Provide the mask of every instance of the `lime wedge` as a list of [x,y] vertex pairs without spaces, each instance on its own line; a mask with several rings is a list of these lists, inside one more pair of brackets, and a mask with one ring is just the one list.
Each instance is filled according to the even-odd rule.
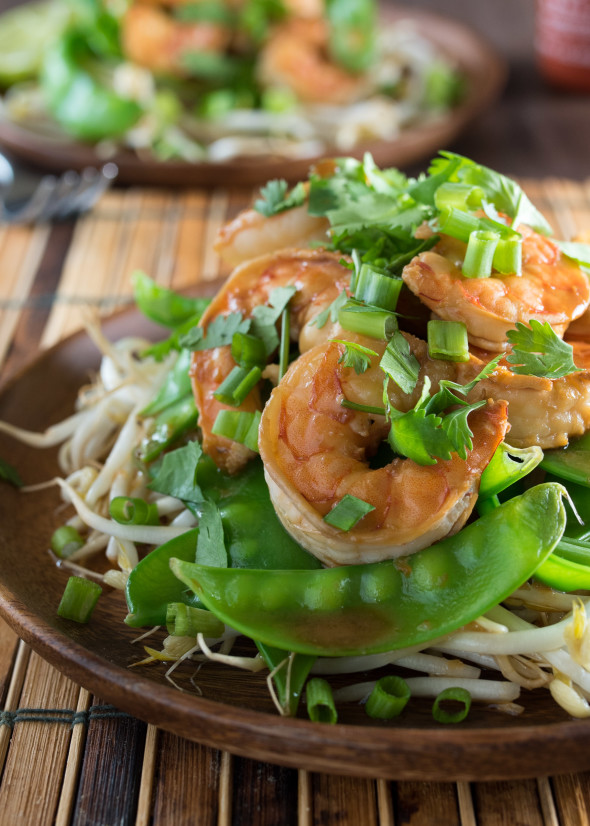
[[40,67],[45,49],[60,35],[67,25],[72,15],[70,3],[60,0],[42,0],[42,1],[16,7],[0,15],[0,86],[6,87],[19,81],[35,77]]

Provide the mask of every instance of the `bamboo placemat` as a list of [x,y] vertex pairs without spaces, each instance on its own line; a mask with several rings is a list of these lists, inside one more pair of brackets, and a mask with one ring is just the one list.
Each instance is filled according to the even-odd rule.
[[[510,782],[454,783],[392,782],[323,775],[274,766],[222,753],[161,731],[117,710],[60,674],[29,648],[0,620],[0,826],[128,826],[189,826],[274,826],[336,824],[340,826],[480,826],[588,826],[590,822],[590,773]],[[162,284],[179,290],[226,273],[210,245],[219,226],[249,202],[249,194],[223,191],[178,193],[133,189],[108,193],[92,213],[73,223],[27,227],[0,226],[0,381],[1,385],[30,361],[38,349],[50,346],[82,326],[84,310],[97,307],[103,316],[131,302],[130,274],[141,268]],[[590,228],[590,183],[546,179],[522,182],[531,198],[550,220],[559,236],[568,238]]]

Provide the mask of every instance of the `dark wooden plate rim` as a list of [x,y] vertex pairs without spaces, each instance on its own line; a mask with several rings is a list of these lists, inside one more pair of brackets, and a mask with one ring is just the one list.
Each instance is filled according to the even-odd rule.
[[[507,73],[506,65],[481,35],[462,23],[437,14],[419,10],[385,7],[384,14],[388,20],[405,19],[413,21],[432,42],[455,59],[466,76],[467,88],[463,101],[449,113],[404,129],[394,139],[374,141],[357,146],[347,154],[360,158],[369,151],[379,166],[404,166],[446,147],[459,133],[494,101],[504,86]],[[110,159],[119,166],[120,183],[176,187],[197,186],[252,186],[276,177],[286,178],[292,181],[306,178],[309,167],[317,158],[289,159],[266,156],[235,158],[225,162],[191,163],[172,161],[162,162],[142,159],[129,150],[122,150]],[[6,119],[0,119],[0,144],[16,158],[55,172],[98,165],[103,162],[92,146],[62,138],[52,138]],[[328,149],[323,155],[334,154]],[[335,150],[340,156],[343,150]]]
[[[125,668],[71,637],[65,629],[52,624],[30,600],[23,599],[20,589],[0,580],[0,614],[28,645],[68,677],[124,711],[171,732],[215,748],[262,761],[322,772],[402,780],[467,781],[522,778],[590,769],[589,723],[566,718],[524,726],[517,720],[496,729],[492,712],[489,725],[466,728],[433,724],[426,727],[383,728],[353,724],[321,725],[302,719],[292,719],[181,693],[167,684],[161,684]],[[86,333],[78,333],[41,354],[4,387],[0,395],[0,406],[4,407],[8,398],[27,387],[34,369],[47,370],[61,352],[76,360],[79,346],[87,341]],[[121,335],[136,334],[152,336],[155,328],[135,311],[127,311],[109,318],[103,325],[107,336],[114,339]],[[0,526],[0,539],[6,540],[6,530]]]

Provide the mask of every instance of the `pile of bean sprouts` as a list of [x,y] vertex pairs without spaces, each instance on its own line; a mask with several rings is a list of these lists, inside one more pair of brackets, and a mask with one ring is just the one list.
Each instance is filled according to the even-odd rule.
[[[113,344],[106,340],[97,323],[91,322],[87,329],[103,356],[95,382],[80,390],[74,414],[38,435],[0,421],[0,430],[37,449],[60,445],[58,458],[61,475],[50,483],[59,485],[63,500],[72,505],[76,513],[68,520],[85,538],[84,544],[65,560],[55,560],[76,574],[94,579],[123,591],[129,574],[139,559],[137,545],[157,546],[195,526],[195,518],[180,500],[148,490],[146,474],[132,457],[141,440],[149,431],[151,421],[138,415],[158,391],[178,354],[173,353],[163,361],[137,357],[150,343],[137,338],[127,338]],[[587,615],[587,605],[580,596],[561,593],[544,586],[526,583],[503,604],[495,607],[469,626],[423,645],[374,655],[317,659],[312,673],[322,675],[351,675],[351,685],[334,690],[335,703],[365,701],[375,681],[353,682],[354,676],[392,665],[425,675],[406,677],[412,696],[435,697],[446,687],[463,687],[473,699],[510,714],[520,714],[522,690],[546,687],[556,702],[573,718],[590,717],[590,630]],[[158,659],[172,662],[165,676],[172,682],[172,672],[186,660],[204,657],[256,672],[266,667],[261,657],[240,657],[230,654],[237,633],[228,627],[222,637],[215,639],[167,636],[159,653],[149,648],[146,663]],[[122,525],[108,517],[110,500],[116,496],[141,497],[155,504],[165,524],[158,526]],[[112,566],[104,575],[92,569],[92,559],[104,552]],[[269,674],[269,689],[280,714],[287,714],[275,694]],[[37,490],[39,486],[24,488],[25,493]]]

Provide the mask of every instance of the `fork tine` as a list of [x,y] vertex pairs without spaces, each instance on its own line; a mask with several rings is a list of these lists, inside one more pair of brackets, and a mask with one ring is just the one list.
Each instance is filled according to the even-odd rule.
[[55,176],[49,175],[43,177],[29,200],[22,207],[13,210],[6,207],[3,201],[0,205],[0,214],[3,221],[14,223],[31,223],[37,220],[40,214],[46,209],[54,194],[57,183]]
[[73,193],[69,205],[69,213],[81,213],[86,211],[93,207],[108,188],[112,185],[118,174],[118,169],[115,164],[109,162],[103,166],[100,170],[93,168],[87,168],[83,170],[79,186],[77,191]]
[[63,183],[61,190],[56,194],[56,198],[52,205],[47,205],[47,212],[42,216],[45,220],[49,218],[64,219],[71,215],[83,213],[93,206],[115,179],[118,173],[118,168],[113,163],[108,163],[99,170],[91,167],[84,169],[80,176],[76,174]]

